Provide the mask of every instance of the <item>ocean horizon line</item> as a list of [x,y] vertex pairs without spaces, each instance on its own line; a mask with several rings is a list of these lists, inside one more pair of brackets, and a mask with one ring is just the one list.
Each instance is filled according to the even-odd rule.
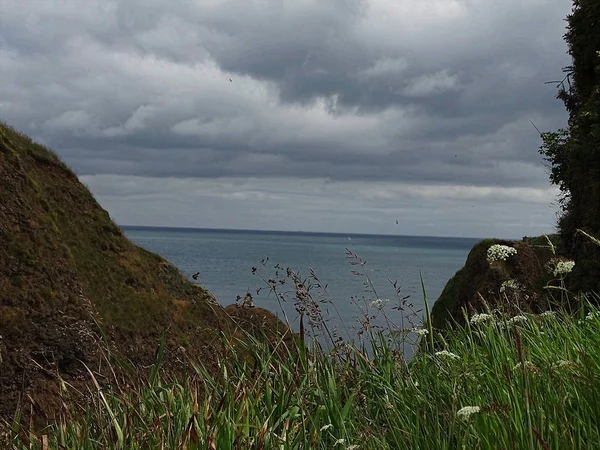
[[[150,230],[183,231],[213,232],[232,233],[264,234],[287,235],[322,236],[343,237],[387,237],[391,238],[395,237],[404,238],[417,238],[421,239],[426,238],[445,239],[480,240],[486,239],[481,237],[447,236],[422,235],[389,234],[367,233],[361,233],[327,232],[305,231],[299,230],[295,231],[281,230],[247,229],[223,228],[172,226],[134,225],[118,225],[124,230]],[[516,240],[515,238],[499,238],[497,239]]]

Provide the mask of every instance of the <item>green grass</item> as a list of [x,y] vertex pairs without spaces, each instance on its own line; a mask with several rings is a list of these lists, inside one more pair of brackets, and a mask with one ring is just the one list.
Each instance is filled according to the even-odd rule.
[[[147,383],[136,391],[98,388],[89,394],[90,403],[65,409],[61,422],[32,436],[24,429],[14,442],[14,448],[41,448],[44,441],[49,449],[144,449],[148,448],[229,449],[337,449],[468,449],[593,448],[600,446],[600,312],[592,308],[587,319],[582,314],[575,318],[558,312],[547,316],[526,315],[527,320],[516,324],[496,315],[482,323],[450,327],[441,340],[447,353],[423,350],[408,363],[380,334],[371,335],[371,356],[347,345],[333,354],[314,349],[271,347],[249,337],[231,346],[217,376],[212,376],[194,361],[187,361],[192,375],[186,379],[164,379],[160,369],[161,352]],[[459,412],[464,406],[479,406],[479,411],[467,417]],[[237,356],[242,346],[244,356]]]

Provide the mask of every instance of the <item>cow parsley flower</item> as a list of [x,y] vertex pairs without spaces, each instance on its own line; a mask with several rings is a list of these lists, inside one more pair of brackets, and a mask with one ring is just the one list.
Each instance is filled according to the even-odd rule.
[[555,369],[559,369],[567,367],[571,367],[576,366],[576,363],[572,361],[566,360],[558,360],[551,366]]
[[389,299],[377,299],[373,301],[372,301],[370,305],[374,308],[381,309],[385,306],[386,303],[390,301]]
[[553,275],[556,276],[563,276],[571,272],[575,265],[575,261],[557,261],[553,269]]
[[453,353],[446,350],[442,350],[442,351],[435,352],[436,357],[437,356],[440,356],[444,358],[453,359],[459,359],[459,356]]
[[504,292],[508,289],[515,290],[523,290],[523,288],[522,284],[518,281],[514,279],[510,279],[503,282],[500,287],[500,292]]
[[556,316],[556,312],[551,310],[549,310],[540,314],[541,317],[548,318],[553,318]]
[[456,415],[460,418],[466,420],[468,420],[472,414],[477,413],[479,413],[481,409],[479,406],[465,406],[458,410]]
[[523,365],[521,362],[520,362],[515,365],[512,370],[517,370],[521,368],[523,366],[527,371],[535,373],[539,371],[539,369],[536,365],[529,361],[525,361]]
[[473,315],[470,319],[470,323],[473,325],[477,324],[491,320],[493,320],[493,316],[489,314],[481,313],[482,314],[477,314]]
[[517,254],[517,250],[515,248],[505,245],[498,244],[494,244],[488,248],[487,253],[487,258],[488,262],[501,261],[505,261],[509,257]]
[[527,322],[528,318],[526,316],[520,315],[518,315],[513,317],[508,320],[508,323],[513,324],[522,323]]
[[428,334],[429,332],[430,331],[426,328],[421,328],[423,329],[414,329],[413,332],[418,335],[420,336],[424,336]]
[[586,316],[586,320],[590,320],[589,321],[593,320],[597,318],[600,318],[600,311],[595,311],[597,312],[589,312]]

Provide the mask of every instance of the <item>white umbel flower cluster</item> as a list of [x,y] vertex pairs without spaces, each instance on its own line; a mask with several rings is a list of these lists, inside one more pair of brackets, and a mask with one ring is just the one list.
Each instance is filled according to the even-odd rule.
[[536,365],[529,361],[525,361],[523,364],[520,362],[516,364],[513,368],[513,370],[520,370],[523,366],[527,371],[535,373],[539,371],[539,369]]
[[416,335],[423,336],[428,334],[429,332],[430,331],[426,328],[422,328],[420,329],[414,329],[413,331]]
[[477,413],[479,413],[481,409],[479,406],[467,406],[463,407],[457,411],[457,417],[462,418],[460,419],[468,420],[472,414]]
[[473,315],[470,319],[470,323],[473,325],[479,324],[485,322],[493,320],[493,316],[489,314],[481,313],[482,314],[477,314]]
[[453,353],[446,350],[442,350],[435,353],[436,356],[439,356],[443,358],[454,359],[459,359],[459,356]]
[[376,299],[370,303],[370,306],[374,308],[381,309],[385,306],[385,304],[389,302],[391,300],[389,299]]
[[575,265],[575,261],[558,261],[554,267],[553,271],[553,275],[556,276],[566,275],[566,274],[570,273]]
[[597,312],[591,312],[587,313],[586,318],[586,320],[590,321],[595,319],[600,318],[600,311],[595,311]]
[[517,250],[514,248],[506,245],[498,244],[494,244],[488,248],[487,254],[487,258],[488,262],[500,261],[504,261],[509,257],[517,254]]
[[552,368],[557,369],[573,367],[575,367],[578,365],[574,362],[569,360],[557,360],[552,366]]
[[504,292],[508,289],[511,290],[523,290],[523,287],[521,283],[514,279],[510,279],[503,282],[500,287],[500,292]]
[[527,322],[528,318],[526,316],[520,315],[518,315],[513,317],[508,320],[508,323],[513,324],[522,323]]

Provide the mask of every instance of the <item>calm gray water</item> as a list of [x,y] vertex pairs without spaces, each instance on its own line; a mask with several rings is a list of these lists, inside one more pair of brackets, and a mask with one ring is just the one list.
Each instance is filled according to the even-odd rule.
[[[416,310],[424,307],[419,274],[423,277],[430,308],[440,294],[445,284],[463,265],[470,250],[480,239],[400,236],[357,235],[190,229],[123,227],[125,234],[135,243],[162,256],[174,264],[188,277],[199,272],[198,282],[212,292],[223,305],[234,303],[238,295],[244,296],[247,291],[252,292],[255,304],[282,315],[280,304],[273,295],[269,296],[267,287],[251,269],[256,266],[266,278],[275,276],[274,265],[278,263],[284,268],[289,267],[308,277],[311,267],[322,282],[328,284],[328,294],[337,311],[324,303],[324,309],[329,308],[331,315],[336,317],[332,322],[336,327],[351,330],[357,327],[361,310],[351,301],[351,297],[362,299],[358,305],[368,305],[377,298],[396,299],[396,294],[389,280],[397,280],[401,288],[401,296],[409,296]],[[372,280],[377,292],[366,290],[364,284],[365,278],[350,273],[358,268],[350,265],[346,253],[346,247],[355,252],[367,263],[362,269]],[[289,301],[282,305],[292,324],[297,317],[293,304]],[[399,313],[391,308],[393,301],[389,301],[384,311],[393,319],[399,318]],[[268,256],[267,269],[259,262]],[[259,296],[255,295],[258,287],[263,287]]]

